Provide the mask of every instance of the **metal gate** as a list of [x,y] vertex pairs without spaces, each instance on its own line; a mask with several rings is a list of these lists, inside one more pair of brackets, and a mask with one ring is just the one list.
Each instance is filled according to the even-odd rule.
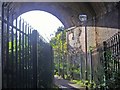
[[[53,66],[52,57],[52,50],[51,46],[42,39],[44,38],[41,38],[36,30],[32,30],[34,29],[26,22],[23,19],[19,18],[15,18],[15,12],[11,10],[10,5],[12,4],[7,2],[8,3],[3,3],[2,8],[2,88],[41,88],[42,86],[45,87],[44,83],[42,82],[41,84],[40,81],[42,80],[43,76],[42,72],[41,72],[40,68],[43,68],[45,72],[46,70],[46,75],[49,75],[46,80],[48,80],[46,87],[51,87],[53,76],[53,69],[52,64]],[[48,64],[45,66],[49,68],[44,68],[40,65],[47,63]],[[39,63],[43,60],[47,62],[41,63]],[[47,59],[46,57],[45,59],[46,54],[48,54]],[[45,49],[48,48],[47,50]],[[42,58],[43,56],[44,58]],[[42,43],[39,43],[40,42]]]

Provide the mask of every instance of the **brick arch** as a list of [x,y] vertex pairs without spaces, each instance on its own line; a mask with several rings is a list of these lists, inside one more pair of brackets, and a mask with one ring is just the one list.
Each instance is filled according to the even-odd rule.
[[[117,19],[113,20],[114,22],[109,24],[109,25],[106,23],[103,25],[102,21],[100,21],[102,16],[104,22],[108,21],[106,22],[112,21],[108,18],[114,17],[113,16],[117,18],[118,17],[118,13],[116,9],[116,7],[117,3],[106,3],[100,2],[96,3],[92,2],[85,2],[87,3],[81,2],[57,2],[59,3],[55,2],[14,2],[12,3],[11,4],[11,10],[12,14],[14,11],[15,15],[15,18],[24,13],[32,10],[38,10],[45,11],[49,13],[50,13],[55,16],[62,22],[66,29],[67,28],[74,26],[77,26],[81,25],[80,21],[78,17],[80,13],[87,14],[89,20],[88,24],[89,26],[93,26],[93,21],[94,23],[93,19],[92,21],[93,17],[96,17],[99,22],[100,23],[96,23],[96,26],[105,27],[109,27],[118,28],[118,26],[116,22],[118,22]],[[113,11],[113,13],[111,13],[109,12]],[[115,10],[115,14],[114,12]],[[91,18],[91,22],[90,20]]]

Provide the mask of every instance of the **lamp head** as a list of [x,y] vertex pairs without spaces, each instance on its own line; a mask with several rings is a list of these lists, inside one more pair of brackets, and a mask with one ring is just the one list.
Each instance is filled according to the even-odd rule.
[[80,14],[79,16],[79,20],[82,22],[87,21],[87,15],[84,14]]

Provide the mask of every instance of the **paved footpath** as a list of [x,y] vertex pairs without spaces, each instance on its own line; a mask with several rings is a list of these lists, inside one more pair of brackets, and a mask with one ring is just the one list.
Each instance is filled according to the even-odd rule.
[[57,76],[54,76],[54,81],[55,85],[56,85],[63,90],[67,90],[65,89],[70,90],[85,90],[85,88],[84,87],[80,87],[79,85],[69,82],[71,81],[65,80],[64,79]]

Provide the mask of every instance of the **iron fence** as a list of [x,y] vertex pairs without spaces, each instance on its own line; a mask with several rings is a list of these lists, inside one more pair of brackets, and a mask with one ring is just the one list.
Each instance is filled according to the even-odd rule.
[[115,89],[120,88],[120,81],[119,83],[120,77],[119,79],[120,75],[120,32],[118,32],[107,40],[102,43],[104,44],[102,44],[98,47],[92,51],[92,56],[93,70],[94,68],[93,72],[94,80],[98,86],[99,87],[103,87],[105,89]]
[[36,31],[38,30],[34,30],[32,33],[34,34],[32,34],[32,38],[33,42],[32,45],[34,49],[33,50],[33,58],[35,59],[36,57],[36,61],[34,60],[33,62],[34,68],[35,66],[34,70],[33,75],[34,73],[35,82],[37,82],[36,84],[34,83],[36,87],[41,88],[52,88],[53,82],[53,68],[54,70],[53,66],[54,68],[53,61],[53,55],[52,48],[46,40],[45,42],[45,39]]
[[[36,30],[32,30],[34,29],[26,22],[22,19],[20,18],[16,18],[15,20],[15,16],[14,12],[11,12],[10,9],[10,3],[3,3],[2,8],[2,88],[42,88],[47,88],[52,86],[53,74],[53,64],[52,49],[50,45],[41,37],[40,36]],[[46,66],[41,66],[44,65]],[[44,80],[43,78],[44,76]]]

